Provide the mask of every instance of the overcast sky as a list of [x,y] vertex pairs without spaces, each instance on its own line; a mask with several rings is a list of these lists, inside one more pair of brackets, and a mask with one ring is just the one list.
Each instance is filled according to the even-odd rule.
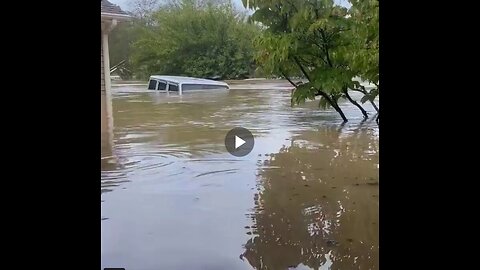
[[[130,7],[129,3],[135,0],[109,0],[110,2],[120,6],[123,10],[128,11],[129,11],[131,7]],[[347,0],[336,0],[334,1],[341,5],[346,7],[350,7],[350,2],[349,4]],[[232,0],[237,7],[242,8],[243,8],[243,5],[241,0]]]

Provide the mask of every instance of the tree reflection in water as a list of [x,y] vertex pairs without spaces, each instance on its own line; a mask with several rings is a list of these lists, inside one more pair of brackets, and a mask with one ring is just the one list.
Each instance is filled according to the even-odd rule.
[[279,153],[273,154],[260,167],[258,177],[259,192],[254,196],[255,206],[250,216],[254,225],[247,228],[252,237],[245,245],[245,251],[240,257],[248,262],[256,269],[286,269],[291,268],[332,269],[378,269],[378,130],[362,126],[352,131],[347,131],[337,127],[328,127],[315,131],[306,132],[293,138],[290,145],[281,149]]

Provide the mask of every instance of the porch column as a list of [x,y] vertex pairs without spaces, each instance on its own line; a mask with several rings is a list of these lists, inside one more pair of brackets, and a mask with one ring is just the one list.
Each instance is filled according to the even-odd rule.
[[108,35],[111,30],[116,26],[117,22],[116,20],[108,20],[106,21],[102,21],[102,33],[101,37],[102,41],[101,51],[102,55],[102,87],[101,92],[102,96],[101,100],[102,104],[102,120],[105,124],[102,124],[102,131],[107,137],[109,142],[113,143],[113,116],[112,105],[111,88],[110,67],[109,56]]

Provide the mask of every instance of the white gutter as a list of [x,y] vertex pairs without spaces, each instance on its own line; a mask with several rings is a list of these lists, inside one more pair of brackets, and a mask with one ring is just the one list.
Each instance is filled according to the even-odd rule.
[[102,12],[101,15],[102,18],[112,19],[125,20],[129,20],[133,17],[129,15],[118,14]]

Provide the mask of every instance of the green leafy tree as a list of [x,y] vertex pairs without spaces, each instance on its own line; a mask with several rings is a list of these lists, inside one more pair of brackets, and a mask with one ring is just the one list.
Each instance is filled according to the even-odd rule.
[[378,113],[378,108],[374,101],[379,94],[379,0],[349,0],[352,5],[349,11],[351,25],[350,36],[352,37],[351,46],[348,51],[348,55],[350,62],[350,67],[357,72],[357,77],[376,86],[372,89],[368,90],[361,86],[353,89],[366,95],[361,100],[362,103],[369,101]]
[[[296,88],[292,95],[292,105],[304,102],[308,99],[313,100],[320,95],[319,106],[323,108],[332,107],[338,112],[344,121],[348,121],[338,104],[338,98],[345,98],[359,108],[365,118],[369,117],[366,112],[349,94],[349,89],[361,89],[360,83],[352,79],[362,74],[359,70],[362,67],[351,68],[350,63],[354,57],[350,52],[356,46],[352,44],[351,31],[351,26],[353,22],[346,8],[334,4],[333,0],[309,0],[305,1],[297,0],[250,0],[249,5],[256,10],[251,19],[260,22],[266,29],[256,41],[256,59],[266,72],[281,74],[289,80]],[[300,73],[309,81],[300,85],[293,83],[289,77],[298,75]]]
[[168,3],[152,14],[150,20],[151,24],[142,30],[139,38],[134,45],[135,52],[132,57],[135,68],[144,78],[152,74],[159,74],[182,75],[198,77],[218,77],[223,79],[240,78],[248,77],[253,71],[253,50],[252,39],[260,30],[253,24],[247,23],[245,14],[236,12],[229,1],[219,5],[213,5],[217,2],[203,1],[183,0]]
[[116,72],[119,73],[120,77],[125,80],[131,79],[134,74],[133,66],[130,60],[134,49],[133,46],[134,42],[136,42],[139,37],[139,34],[144,26],[145,25],[138,20],[140,19],[134,18],[134,20],[129,22],[124,22],[120,23],[117,27],[113,29],[109,36],[109,44],[110,62],[112,67],[123,62],[120,68],[118,68]]

